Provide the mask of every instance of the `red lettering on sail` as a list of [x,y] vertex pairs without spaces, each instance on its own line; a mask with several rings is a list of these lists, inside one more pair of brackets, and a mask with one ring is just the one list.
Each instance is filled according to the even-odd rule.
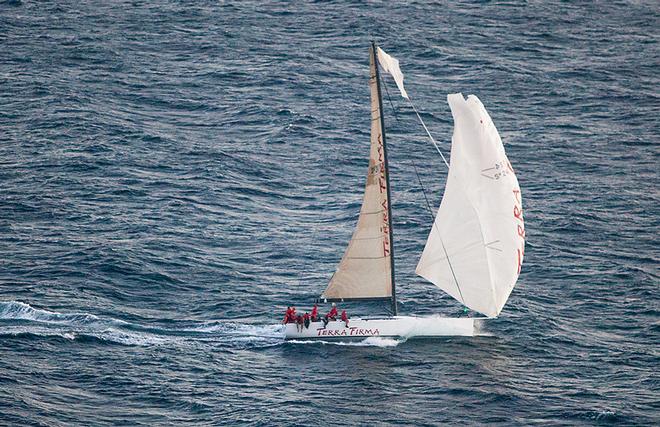
[[513,212],[515,218],[521,221],[523,221],[522,213],[523,213],[521,208],[516,205],[514,205]]
[[386,257],[390,255],[389,224],[389,215],[388,210],[387,199],[384,199],[381,203],[381,207],[383,208],[383,212],[382,216],[383,222],[381,229],[383,233],[383,256]]
[[379,184],[380,192],[381,194],[385,192],[387,188],[386,185],[385,181],[383,178],[379,178]]
[[517,203],[521,203],[520,193],[521,193],[519,189],[514,189],[513,191],[515,198],[515,199]]
[[[523,212],[521,204],[521,194],[520,189],[517,188],[513,190],[515,201],[513,208],[513,215],[516,220],[520,221],[520,223],[516,225],[516,230],[517,234],[521,239],[520,243],[520,247],[516,249],[517,253],[517,274],[519,275],[521,271],[522,263],[524,255],[525,230],[524,225]],[[513,171],[511,167],[510,163],[507,162],[509,168]]]

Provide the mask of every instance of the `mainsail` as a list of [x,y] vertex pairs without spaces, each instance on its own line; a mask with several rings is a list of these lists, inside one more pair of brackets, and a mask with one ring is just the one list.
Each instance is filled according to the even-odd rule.
[[416,272],[471,309],[491,317],[497,316],[506,302],[519,276],[524,254],[525,232],[523,217],[521,194],[517,179],[505,153],[499,134],[483,105],[476,96],[470,95],[466,101],[460,93],[448,95],[448,100],[455,122],[451,151],[450,167],[443,198]]
[[395,313],[396,311],[393,275],[393,257],[389,181],[387,163],[387,154],[381,113],[382,105],[379,82],[378,59],[374,44],[370,50],[371,129],[371,141],[369,165],[363,201],[355,231],[339,265],[328,286],[321,296],[325,299],[365,299],[392,298]]

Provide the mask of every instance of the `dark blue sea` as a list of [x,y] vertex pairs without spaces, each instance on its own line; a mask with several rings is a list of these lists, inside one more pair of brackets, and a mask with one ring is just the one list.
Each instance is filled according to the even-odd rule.
[[[42,1],[0,1],[0,424],[46,426],[155,425],[660,425],[660,5],[655,1],[597,2],[308,2]],[[401,62],[407,89],[445,153],[449,151],[453,124],[446,100],[447,93],[476,94],[486,106],[500,132],[522,188],[527,237],[526,255],[519,282],[500,317],[482,324],[476,338],[299,344],[284,342],[280,322],[287,304],[306,310],[326,286],[343,253],[357,219],[368,161],[369,127],[368,48],[372,39]],[[384,107],[391,171],[397,282],[401,314],[460,316],[461,305],[413,273],[431,224],[415,166],[433,209],[440,205],[447,169],[390,78]],[[347,306],[351,315],[386,314],[382,303]]]

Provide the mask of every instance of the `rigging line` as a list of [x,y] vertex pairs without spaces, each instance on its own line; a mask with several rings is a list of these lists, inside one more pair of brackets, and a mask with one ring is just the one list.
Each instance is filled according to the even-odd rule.
[[396,108],[395,108],[391,99],[387,85],[386,86],[385,81],[381,75],[380,77],[382,84],[383,87],[385,87],[386,95],[387,93],[388,100],[393,111],[396,121],[398,122],[399,120]]
[[383,305],[383,309],[388,313],[391,315],[394,315],[392,308],[391,310],[391,305],[389,304],[384,306]]
[[[432,220],[434,219],[434,215],[429,202],[424,185],[423,184],[414,159],[411,159],[411,163],[413,167],[418,181],[422,190],[423,195],[426,203],[426,208],[430,215]],[[394,113],[396,120],[399,121],[398,117],[397,112],[393,104],[390,96],[389,91],[382,76],[381,75],[382,86],[385,87],[389,102]]]
[[439,148],[436,142],[432,136],[415,106],[412,102],[412,101],[409,96],[408,100],[419,120],[426,132],[430,140],[433,144],[436,149],[441,156],[446,166],[449,168],[449,165],[445,157]]
[[463,304],[465,305],[465,301],[458,281],[456,276],[445,246],[443,241],[440,235],[440,231],[436,223],[427,197],[426,192],[414,161],[413,160],[412,164],[416,174],[423,193],[426,204],[427,209],[431,216],[433,223],[433,227],[435,227],[437,232],[438,232],[439,238],[453,277]]
[[[427,196],[426,191],[423,185],[422,181],[415,163],[413,159],[412,164],[412,165],[416,174],[419,183],[426,203],[426,208],[430,215],[432,220],[434,220],[434,216]],[[435,226],[435,221],[434,224]]]
[[[462,292],[457,279],[452,265],[449,258],[446,248],[442,239],[441,237],[440,240],[444,252],[453,277],[460,295],[463,304],[466,305]],[[434,222],[434,227],[435,225],[435,220]]]

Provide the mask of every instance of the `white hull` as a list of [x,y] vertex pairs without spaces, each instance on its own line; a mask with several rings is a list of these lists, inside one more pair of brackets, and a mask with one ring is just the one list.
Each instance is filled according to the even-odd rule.
[[355,318],[349,319],[348,327],[341,321],[330,321],[324,329],[323,322],[311,322],[308,329],[303,327],[302,332],[298,331],[296,324],[287,324],[285,330],[285,340],[296,340],[361,339],[372,337],[404,338],[423,337],[458,336],[474,336],[474,328],[475,318],[450,318],[397,316],[386,318],[373,318],[367,319]]

